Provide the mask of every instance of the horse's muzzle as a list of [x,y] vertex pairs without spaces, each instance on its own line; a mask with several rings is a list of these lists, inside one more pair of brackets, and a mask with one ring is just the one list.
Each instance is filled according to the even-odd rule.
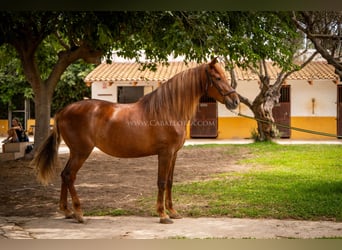
[[240,102],[238,98],[226,98],[225,101],[225,105],[227,109],[232,110],[237,108]]

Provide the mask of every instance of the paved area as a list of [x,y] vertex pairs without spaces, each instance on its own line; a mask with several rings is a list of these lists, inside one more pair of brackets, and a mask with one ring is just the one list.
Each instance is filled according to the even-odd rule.
[[243,239],[249,238],[254,239],[305,238],[342,237],[342,223],[323,221],[312,221],[249,219],[227,218],[184,218],[176,221],[172,224],[160,224],[157,217],[145,217],[127,216],[111,217],[107,216],[101,217],[86,217],[86,222],[82,224],[77,223],[72,220],[67,220],[58,215],[54,217],[43,218],[0,217],[0,239],[111,239],[206,239],[210,238]]

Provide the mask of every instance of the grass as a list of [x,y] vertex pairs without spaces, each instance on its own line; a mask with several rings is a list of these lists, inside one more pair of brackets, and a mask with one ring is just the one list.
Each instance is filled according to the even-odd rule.
[[127,210],[121,209],[109,209],[105,210],[97,210],[85,211],[84,215],[87,216],[118,216],[131,215],[131,212]]
[[238,164],[252,166],[249,171],[242,173],[223,173],[213,180],[183,184],[174,185],[174,203],[184,205],[179,212],[188,216],[221,216],[259,218],[273,218],[282,219],[286,218],[310,220],[329,220],[342,221],[342,146],[338,145],[280,145],[272,143],[256,143],[248,145],[236,145],[222,146],[236,149],[247,148],[250,152],[246,157],[238,160]]
[[[182,215],[195,217],[216,216],[226,216],[240,218],[263,218],[342,221],[342,145],[280,145],[273,143],[254,143],[246,145],[212,145],[190,146],[186,148],[207,147],[223,147],[229,156],[236,159],[236,164],[250,167],[248,171],[240,172],[229,172],[214,176],[209,180],[174,185],[173,192],[173,200],[176,208]],[[137,205],[140,209],[134,211],[119,209],[101,210],[89,212],[85,215],[108,215],[112,216],[138,214],[157,216],[155,209],[155,195],[142,198]]]

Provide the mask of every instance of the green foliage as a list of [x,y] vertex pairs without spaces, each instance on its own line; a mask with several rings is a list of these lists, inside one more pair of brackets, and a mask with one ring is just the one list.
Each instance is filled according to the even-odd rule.
[[227,12],[226,17],[223,21],[228,33],[227,39],[223,40],[223,44],[219,44],[215,52],[228,58],[231,63],[244,67],[251,65],[255,66],[261,60],[272,60],[286,70],[293,67],[292,62],[293,55],[299,47],[297,42],[298,34],[290,18],[290,13],[286,12]]
[[16,30],[30,30],[38,48],[37,59],[42,79],[46,79],[57,61],[58,52],[72,50],[85,44],[95,50],[102,51],[109,61],[112,51],[116,50],[120,56],[138,60],[144,54],[148,62],[143,65],[154,67],[156,62],[167,62],[167,56],[173,53],[176,56],[184,54],[186,61],[206,61],[212,56],[219,56],[228,57],[233,63],[237,63],[243,66],[250,63],[255,63],[262,59],[271,59],[283,67],[289,67],[295,47],[293,41],[298,36],[291,21],[289,12],[249,12],[185,11],[161,11],[151,12],[147,11],[129,12],[51,12],[20,12],[16,13],[8,12],[1,12],[0,18],[2,31],[5,36],[3,43],[10,42],[13,36],[21,40],[20,34]]
[[96,66],[87,64],[82,61],[78,61],[78,62],[71,65],[68,68],[63,74],[56,88],[52,102],[52,115],[60,109],[73,102],[79,101],[85,98],[91,98],[91,88],[86,85],[83,80],[85,76]]
[[[11,101],[13,97],[18,95],[22,95],[27,98],[32,98],[33,94],[32,89],[29,84],[25,80],[25,78],[22,73],[19,60],[16,56],[15,51],[9,46],[4,45],[0,47],[0,103],[3,105],[12,105]],[[11,106],[11,108],[15,108],[15,106]]]
[[49,35],[42,41],[38,48],[37,52],[36,59],[39,63],[38,65],[40,73],[41,73],[40,77],[43,79],[47,79],[50,75],[53,68],[56,64],[58,59],[58,54],[62,49],[62,47],[54,35]]

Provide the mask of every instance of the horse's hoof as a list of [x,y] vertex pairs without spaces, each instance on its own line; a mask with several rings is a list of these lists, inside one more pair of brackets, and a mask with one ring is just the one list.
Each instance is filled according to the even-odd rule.
[[163,224],[172,224],[173,222],[170,218],[166,217],[164,218],[160,218],[160,223]]
[[170,214],[169,217],[173,219],[180,219],[184,218],[180,215],[176,213],[177,214]]
[[68,209],[64,209],[60,211],[63,213],[64,213],[65,219],[73,219],[74,217],[74,213]]
[[74,215],[72,214],[68,215],[65,215],[65,219],[73,219],[74,217]]
[[82,223],[86,222],[85,221],[82,215],[73,214],[74,219],[78,220],[77,221],[77,222]]

